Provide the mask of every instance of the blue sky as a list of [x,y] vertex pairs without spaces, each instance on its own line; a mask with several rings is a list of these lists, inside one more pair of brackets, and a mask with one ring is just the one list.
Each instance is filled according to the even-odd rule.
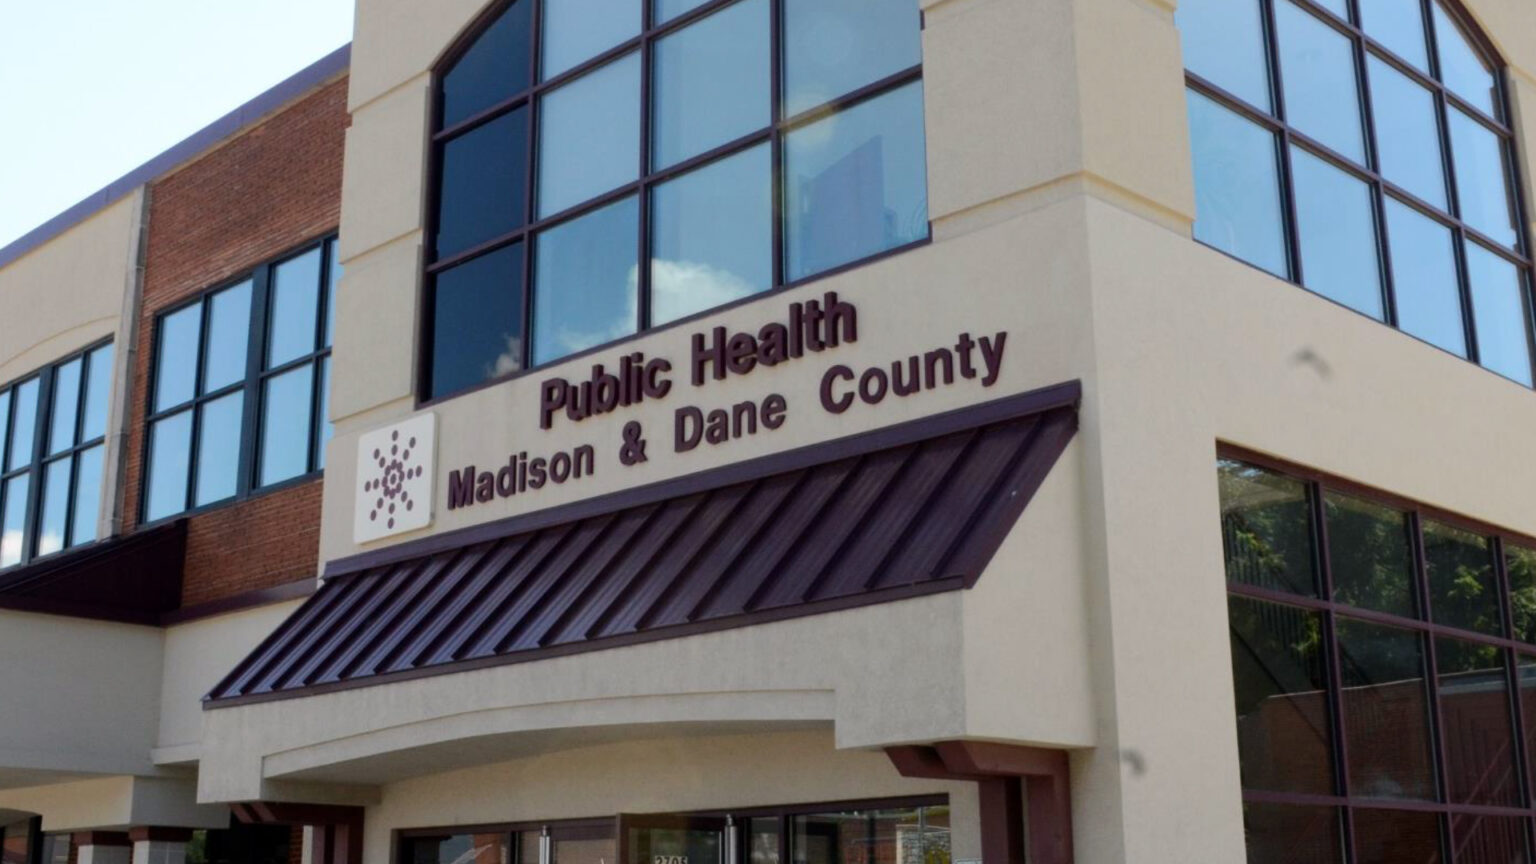
[[1,247],[350,39],[354,0],[0,0],[0,225]]

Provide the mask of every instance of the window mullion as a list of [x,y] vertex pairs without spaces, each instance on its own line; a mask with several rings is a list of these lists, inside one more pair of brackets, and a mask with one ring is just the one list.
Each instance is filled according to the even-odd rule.
[[[1327,653],[1326,690],[1328,696],[1331,730],[1333,738],[1334,779],[1338,796],[1347,799],[1350,793],[1349,751],[1344,714],[1342,663],[1338,640],[1337,612],[1333,605],[1334,591],[1330,560],[1324,492],[1320,483],[1308,483],[1311,519],[1313,526],[1315,565],[1319,577],[1322,600],[1329,605],[1321,614],[1324,625],[1324,646]],[[1343,846],[1352,861],[1353,835],[1355,834],[1351,807],[1344,807],[1342,811]]]
[[770,0],[770,153],[772,237],[771,241],[772,255],[771,290],[781,289],[785,282],[784,202],[783,169],[784,152],[781,124],[783,109],[783,0]]
[[[532,366],[533,350],[532,345],[533,323],[534,265],[535,235],[529,226],[535,221],[537,198],[536,160],[539,137],[541,100],[536,93],[529,95],[527,106],[529,115],[526,127],[527,142],[525,148],[523,234],[522,278],[520,368],[527,369]],[[542,50],[542,0],[527,0],[534,3],[530,17],[531,36],[529,41],[530,87],[535,89],[538,85]],[[430,389],[431,379],[426,378],[421,392],[441,396]],[[428,362],[425,367],[430,369],[432,351],[427,351]],[[422,344],[435,344],[430,338]]]
[[[638,210],[637,265],[637,307],[636,333],[643,333],[649,328],[651,319],[651,278],[649,262],[650,208],[651,186],[647,181],[652,168],[652,103],[654,96],[652,82],[654,41],[647,35],[642,38],[639,49],[640,53],[641,77],[639,169],[640,186],[636,193]],[[647,33],[651,30],[653,2],[642,2],[642,32]]]
[[[1435,775],[1436,791],[1435,802],[1449,805],[1449,785],[1445,760],[1444,725],[1440,702],[1437,639],[1433,632],[1422,632],[1418,634],[1426,653],[1424,665],[1429,712],[1432,769]],[[1417,590],[1420,596],[1423,619],[1433,623],[1432,594],[1428,581],[1421,512],[1416,509],[1409,513],[1412,541],[1412,553]],[[1454,864],[1454,851],[1450,843],[1449,821],[1442,812],[1440,838],[1443,858],[1450,864]]]
[[266,357],[272,269],[269,264],[262,264],[253,271],[252,313],[242,411],[241,437],[237,460],[236,498],[244,498],[255,486],[259,443],[258,427],[261,415],[262,368]]

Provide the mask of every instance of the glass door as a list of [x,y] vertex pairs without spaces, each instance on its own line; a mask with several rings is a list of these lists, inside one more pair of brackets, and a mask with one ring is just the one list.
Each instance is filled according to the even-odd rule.
[[735,864],[728,821],[723,818],[652,814],[648,815],[623,815],[619,816],[620,864]]

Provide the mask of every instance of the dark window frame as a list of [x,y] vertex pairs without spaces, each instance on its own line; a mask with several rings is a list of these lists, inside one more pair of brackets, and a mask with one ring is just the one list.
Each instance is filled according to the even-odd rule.
[[[140,527],[162,524],[307,483],[323,475],[323,440],[326,421],[322,409],[326,401],[321,385],[323,369],[329,362],[334,347],[323,340],[337,287],[331,284],[334,260],[338,254],[338,234],[333,230],[292,248],[276,257],[154,313],[144,399],[137,520]],[[305,472],[267,485],[259,484],[261,432],[265,409],[263,397],[267,380],[307,364],[313,364],[310,399],[311,417]],[[320,251],[320,278],[315,317],[315,344],[321,348],[266,369],[274,269],[280,265],[316,250]],[[238,392],[243,393],[235,494],[200,505],[195,503],[198,461],[198,440],[203,405]],[[250,314],[244,373],[239,380],[203,394],[202,389],[212,297],[249,281],[251,285]],[[183,509],[150,520],[147,516],[153,470],[152,459],[153,431],[155,423],[190,411],[188,466]],[[160,339],[166,318],[193,307],[200,307],[192,397],[156,412]]]
[[[1186,68],[1185,87],[1264,129],[1275,138],[1282,226],[1286,250],[1287,276],[1266,272],[1305,289],[1291,148],[1300,148],[1366,185],[1371,195],[1384,318],[1377,319],[1320,293],[1308,292],[1465,361],[1480,365],[1466,245],[1470,241],[1514,266],[1520,278],[1528,360],[1536,383],[1536,276],[1521,175],[1519,140],[1509,120],[1513,115],[1507,79],[1509,65],[1457,0],[1438,0],[1449,19],[1465,33],[1478,55],[1491,69],[1495,88],[1494,105],[1501,117],[1493,117],[1456,94],[1443,82],[1433,8],[1437,0],[1418,0],[1427,37],[1428,70],[1421,70],[1366,33],[1355,21],[1361,20],[1359,0],[1345,0],[1350,20],[1342,19],[1315,0],[1295,0],[1296,4],[1321,23],[1350,40],[1362,125],[1363,163],[1359,163],[1290,125],[1284,99],[1275,7],[1280,0],[1259,0],[1268,83],[1273,110],[1267,111]],[[1399,328],[1386,208],[1390,198],[1451,231],[1466,353],[1464,357]],[[1382,176],[1368,69],[1369,57],[1374,57],[1429,91],[1433,99],[1447,205],[1443,210]],[[1504,155],[1504,172],[1516,223],[1516,247],[1492,239],[1463,220],[1449,122],[1452,107],[1497,136]],[[1251,262],[1196,238],[1195,242],[1250,266]]]
[[[1240,446],[1221,442],[1217,445],[1217,460],[1231,460],[1285,476],[1305,485],[1314,575],[1319,596],[1311,597],[1224,579],[1227,595],[1317,614],[1321,620],[1334,793],[1329,795],[1242,789],[1242,803],[1332,808],[1339,814],[1344,861],[1354,861],[1355,810],[1433,813],[1439,821],[1442,861],[1454,864],[1455,819],[1482,816],[1523,819],[1522,839],[1536,855],[1536,792],[1529,767],[1536,754],[1528,750],[1525,712],[1521,696],[1521,663],[1536,663],[1536,644],[1515,637],[1506,545],[1536,550],[1536,537],[1505,529]],[[1353,796],[1349,790],[1348,742],[1345,736],[1341,657],[1338,637],[1340,617],[1412,632],[1419,638],[1423,662],[1433,800]],[[1450,800],[1437,641],[1442,638],[1496,647],[1503,662],[1513,749],[1516,786],[1521,806],[1458,803]],[[1411,544],[1416,617],[1386,613],[1334,600],[1324,496],[1330,492],[1401,510],[1407,522]],[[1501,636],[1433,622],[1422,530],[1426,520],[1472,533],[1487,539],[1499,604]]]
[[[747,807],[735,809],[715,809],[662,814],[647,814],[692,818],[775,819],[779,822],[780,864],[793,864],[790,855],[792,820],[797,816],[840,812],[952,806],[948,794],[933,794]],[[502,822],[395,829],[392,833],[392,860],[400,864],[412,864],[406,854],[410,840],[466,834],[507,834],[514,864],[538,864],[519,860],[518,833],[549,829],[553,833],[561,831],[611,831],[617,850],[623,843],[618,833],[620,816],[625,813],[607,817],[589,817],[561,820]],[[749,864],[750,848],[746,842],[737,845],[743,860],[725,864]],[[622,857],[615,863],[622,864]]]
[[[652,62],[655,42],[741,0],[711,0],[657,25],[652,1],[642,0],[641,33],[543,81],[540,77],[543,0],[499,0],[481,13],[453,42],[433,68],[427,158],[423,262],[418,290],[416,408],[426,407],[596,353],[751,302],[932,243],[932,217],[922,238],[791,281],[785,281],[787,245],[784,235],[784,138],[792,131],[924,79],[921,62],[788,117],[783,117],[783,0],[770,0],[770,122],[765,126],[662,169],[652,168]],[[657,325],[651,326],[650,224],[653,187],[729,156],[743,152],[769,141],[772,179],[772,281],[768,289]],[[535,238],[541,231],[577,218],[636,195],[639,213],[636,332],[539,364],[532,363]],[[537,178],[540,96],[638,50],[641,66],[639,178],[544,217],[537,216]],[[518,242],[523,244],[522,276],[523,364],[520,368],[441,395],[432,392],[435,275]],[[511,231],[438,260],[435,243],[442,182],[440,150],[448,142],[525,106],[528,111],[523,223]],[[442,126],[442,78],[514,2],[534,2],[530,15],[529,85],[520,92],[449,126]],[[925,16],[919,10],[919,30],[925,26]]]
[[[107,393],[107,423],[100,437],[78,441],[85,420],[90,370],[89,357],[95,350],[114,345],[114,336],[107,336],[96,340],[60,358],[0,386],[0,393],[10,393],[6,414],[0,418],[0,486],[0,515],[5,507],[5,488],[13,478],[29,475],[20,562],[0,568],[2,573],[85,549],[108,538],[99,536],[92,540],[71,546],[68,541],[77,520],[75,494],[79,454],[96,446],[104,446],[111,433],[111,381]],[[44,480],[48,465],[66,459],[71,460],[63,548],[45,554],[37,554]],[[52,424],[54,383],[59,369],[78,360],[82,364],[76,400],[74,438],[76,443],[55,453],[48,453]],[[34,380],[39,384],[33,429],[32,451],[26,464],[18,469],[7,464],[15,417],[15,390]],[[100,495],[105,496],[109,490],[104,452]],[[114,348],[113,364],[114,374],[120,360]]]

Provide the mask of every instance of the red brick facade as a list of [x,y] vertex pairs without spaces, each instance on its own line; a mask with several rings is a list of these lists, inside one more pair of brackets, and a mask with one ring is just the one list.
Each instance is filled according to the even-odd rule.
[[[153,325],[159,312],[303,243],[335,231],[339,224],[347,81],[343,75],[149,186],[148,242],[126,454],[125,529],[131,532],[138,524]],[[252,497],[190,517],[182,604],[190,606],[311,577],[317,569],[321,484],[316,480]]]

